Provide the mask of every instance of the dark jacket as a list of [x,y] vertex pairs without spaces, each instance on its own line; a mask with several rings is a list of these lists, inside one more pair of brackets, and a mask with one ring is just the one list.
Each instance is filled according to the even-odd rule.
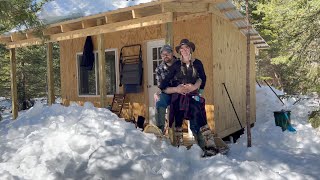
[[[172,66],[170,66],[168,75],[162,81],[159,87],[162,91],[168,87],[175,87],[181,84],[195,84],[199,77],[202,81],[201,86],[200,84],[200,89],[204,89],[206,82],[206,75],[201,61],[197,59],[195,59],[191,66],[191,65],[187,68],[185,63],[183,63],[179,60],[175,62]],[[196,76],[193,76],[193,75],[192,65],[196,70]],[[187,70],[184,74],[181,70],[181,66]],[[171,80],[172,84],[170,82]]]
[[85,67],[88,70],[92,70],[93,68],[95,56],[94,58],[93,46],[93,43],[91,37],[92,36],[88,36],[86,39],[84,47],[83,52],[82,60],[80,65],[81,67]]

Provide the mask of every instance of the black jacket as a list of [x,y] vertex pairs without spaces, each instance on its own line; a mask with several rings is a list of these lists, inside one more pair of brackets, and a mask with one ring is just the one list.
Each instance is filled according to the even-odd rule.
[[[194,68],[197,72],[196,71],[196,76],[193,76],[193,70],[191,66],[191,65],[187,68],[185,63],[183,63],[179,60],[174,63],[169,69],[169,73],[161,83],[159,87],[162,91],[163,90],[170,86],[175,87],[181,84],[195,84],[198,78],[199,80],[199,77],[202,81],[200,88],[200,89],[204,89],[206,82],[206,75],[201,61],[197,59],[195,59],[193,63],[192,62]],[[181,66],[187,70],[184,74],[181,70]],[[172,84],[170,82],[171,80]]]
[[81,67],[85,67],[88,70],[92,70],[94,63],[95,58],[94,56],[93,47],[93,43],[91,37],[92,36],[88,36],[86,39],[83,52],[82,60],[80,64]]

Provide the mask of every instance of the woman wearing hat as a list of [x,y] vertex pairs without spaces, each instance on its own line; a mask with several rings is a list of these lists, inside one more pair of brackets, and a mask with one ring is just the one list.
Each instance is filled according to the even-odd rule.
[[[183,119],[188,119],[195,122],[189,124],[197,124],[193,128],[193,132],[196,139],[202,135],[205,140],[204,144],[199,143],[199,145],[203,150],[205,154],[203,155],[215,155],[218,151],[214,143],[214,137],[208,125],[205,110],[205,103],[204,98],[201,97],[201,93],[205,87],[206,79],[206,75],[201,61],[192,57],[192,54],[195,50],[195,45],[187,39],[182,39],[180,43],[176,48],[177,53],[180,53],[181,59],[175,62],[169,69],[169,73],[161,83],[159,87],[162,90],[167,93],[172,93],[170,108],[170,112],[169,125],[171,127],[174,120],[175,122],[177,143],[182,143],[182,125]],[[201,84],[199,90],[195,83],[201,78]],[[168,88],[170,85],[178,89]],[[185,89],[181,92],[181,86]]]

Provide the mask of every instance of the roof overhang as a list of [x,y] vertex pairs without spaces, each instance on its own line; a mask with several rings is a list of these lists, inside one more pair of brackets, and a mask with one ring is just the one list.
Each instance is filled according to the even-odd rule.
[[[24,32],[15,32],[8,35],[4,35],[0,36],[0,43],[6,44],[8,48],[15,48],[41,44],[48,42],[53,42],[66,40],[107,33],[144,27],[154,25],[183,20],[190,17],[194,17],[210,13],[218,13],[222,14],[239,28],[240,32],[244,32],[243,26],[239,27],[236,22],[245,21],[244,17],[229,18],[228,14],[232,11],[238,12],[241,15],[228,0],[160,0],[119,9],[99,14],[84,17],[76,19],[48,25],[42,32],[45,38],[40,38],[31,30]],[[252,27],[250,33],[255,34],[253,42],[257,48],[262,47],[269,47],[262,37]],[[254,43],[259,41],[259,45]]]

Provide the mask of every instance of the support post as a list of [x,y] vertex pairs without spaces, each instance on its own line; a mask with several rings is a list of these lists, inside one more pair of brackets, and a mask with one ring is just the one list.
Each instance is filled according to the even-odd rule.
[[12,108],[12,118],[15,119],[18,117],[18,110],[17,93],[17,88],[16,71],[16,61],[15,48],[11,48],[13,49],[10,49],[10,56],[11,74],[11,90]]
[[171,22],[169,22],[165,24],[166,34],[166,36],[165,43],[171,46],[173,46],[173,23]]
[[48,104],[49,106],[53,104],[55,102],[54,89],[54,84],[53,67],[53,58],[52,54],[53,50],[53,46],[52,42],[48,42],[50,43],[47,43],[47,78],[48,96]]
[[246,0],[246,12],[247,30],[247,52],[246,71],[246,117],[247,135],[247,147],[251,147],[251,115],[250,117],[251,111],[251,107],[250,100],[251,96],[250,87],[250,30],[249,11],[249,5],[248,0]]
[[[98,47],[98,51],[99,71],[99,83],[100,101],[100,105],[102,108],[106,107],[106,103],[105,102],[107,93],[106,86],[106,79],[105,56],[105,49],[104,38],[104,34],[99,34],[98,36],[97,34]],[[98,20],[98,25],[102,24],[102,21]]]

